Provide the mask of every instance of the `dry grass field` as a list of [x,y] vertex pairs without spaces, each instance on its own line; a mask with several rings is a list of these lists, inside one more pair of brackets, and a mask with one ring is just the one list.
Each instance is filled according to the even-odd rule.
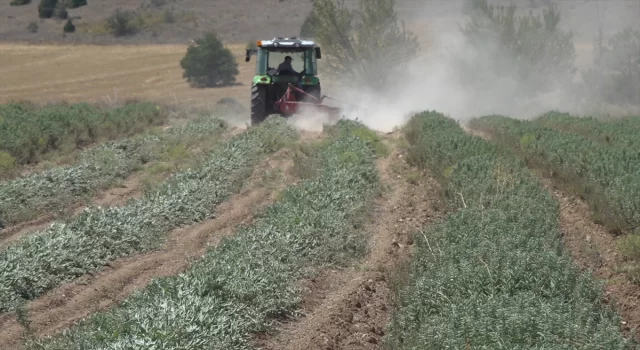
[[98,101],[113,102],[128,99],[145,99],[174,104],[201,107],[212,106],[222,98],[231,97],[246,105],[248,101],[249,87],[254,68],[254,62],[244,63],[244,45],[230,45],[229,48],[236,54],[240,73],[237,77],[238,85],[222,88],[197,89],[190,87],[182,76],[183,71],[179,63],[187,49],[186,45],[95,46],[83,45],[76,46],[60,45],[26,45],[2,43],[0,47],[0,102],[20,100],[30,100],[42,103],[61,101],[77,102],[84,101]]

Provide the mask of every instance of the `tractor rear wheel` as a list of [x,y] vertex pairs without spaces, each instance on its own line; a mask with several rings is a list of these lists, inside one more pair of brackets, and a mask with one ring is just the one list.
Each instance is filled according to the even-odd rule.
[[251,126],[256,125],[262,122],[266,119],[268,115],[267,108],[267,85],[259,85],[253,84],[251,90]]

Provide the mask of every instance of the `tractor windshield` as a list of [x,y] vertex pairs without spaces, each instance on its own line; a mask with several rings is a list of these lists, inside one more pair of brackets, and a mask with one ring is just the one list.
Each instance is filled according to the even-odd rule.
[[269,52],[268,59],[268,69],[277,69],[278,66],[285,61],[285,57],[289,56],[293,58],[293,61],[290,63],[295,71],[300,72],[304,70],[305,66],[305,52],[281,52],[273,51]]
[[302,51],[283,51],[267,50],[263,49],[258,51],[257,70],[257,74],[265,74],[273,69],[277,69],[280,64],[284,62],[286,56],[290,56],[293,58],[292,65],[293,69],[298,72],[301,72],[306,69],[307,75],[316,75],[315,52],[313,49],[309,49]]

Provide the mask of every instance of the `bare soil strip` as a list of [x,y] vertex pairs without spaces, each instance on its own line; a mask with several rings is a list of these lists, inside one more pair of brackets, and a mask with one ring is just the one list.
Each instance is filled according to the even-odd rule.
[[[604,226],[594,223],[591,218],[589,205],[583,200],[574,196],[567,195],[555,187],[550,179],[543,179],[544,186],[556,197],[560,205],[560,226],[565,245],[570,251],[575,263],[583,269],[591,271],[594,277],[605,282],[604,289],[604,303],[614,303],[615,308],[623,321],[621,327],[626,336],[632,328],[640,328],[640,305],[638,301],[640,297],[640,287],[619,271],[622,256],[618,253],[615,237],[610,234]],[[640,335],[636,335],[635,339],[640,340]]]
[[425,174],[419,184],[413,185],[393,170],[406,174],[410,172],[399,151],[394,151],[388,158],[379,160],[377,164],[383,181],[389,187],[378,201],[372,221],[365,226],[365,233],[370,234],[371,249],[366,259],[356,266],[345,269],[324,271],[317,277],[303,282],[304,292],[301,310],[304,317],[281,325],[277,334],[257,336],[256,343],[259,348],[271,350],[280,349],[326,349],[378,349],[394,306],[394,285],[399,268],[411,255],[412,233],[430,223],[439,216],[435,208],[439,197],[437,183]]
[[[576,196],[567,194],[563,190],[559,189],[557,184],[536,169],[532,168],[544,186],[556,199],[559,203],[560,215],[560,228],[566,248],[570,251],[573,260],[582,270],[591,272],[596,279],[604,282],[604,302],[613,306],[622,319],[621,327],[626,337],[633,328],[640,330],[640,304],[636,301],[640,300],[640,287],[619,269],[623,258],[616,246],[616,238],[608,232],[607,228],[593,222],[589,205],[586,201]],[[490,133],[465,127],[466,131],[474,135],[490,140]],[[640,333],[634,337],[640,342]]]
[[[177,274],[185,270],[193,260],[202,256],[210,245],[214,245],[233,233],[239,225],[249,224],[252,220],[255,212],[274,200],[280,191],[294,181],[291,170],[293,165],[292,152],[284,148],[256,167],[251,178],[239,194],[217,207],[217,217],[192,226],[180,228],[172,231],[163,247],[158,251],[118,260],[110,264],[108,269],[92,276],[86,276],[83,281],[64,285],[28,304],[28,314],[31,327],[36,337],[51,335],[61,331],[94,312],[107,309],[123,300],[137,289],[143,288],[151,282],[153,278]],[[15,314],[11,313],[0,317],[0,349],[22,349],[22,338],[25,334],[25,330],[17,321]],[[276,184],[263,180],[275,172],[283,175]]]

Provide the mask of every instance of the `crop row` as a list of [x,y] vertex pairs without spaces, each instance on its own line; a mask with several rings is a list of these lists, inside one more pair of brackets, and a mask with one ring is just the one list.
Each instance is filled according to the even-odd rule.
[[602,120],[595,117],[579,117],[564,113],[554,112],[550,112],[545,114],[534,120],[536,124],[559,130],[578,134],[598,141],[603,143],[621,147],[627,147],[633,149],[640,149],[640,117],[632,116],[607,120]]
[[285,189],[277,201],[265,210],[251,226],[241,228],[236,234],[210,250],[181,275],[156,279],[144,289],[136,292],[115,309],[93,315],[57,338],[40,340],[35,349],[118,349],[141,348],[170,349],[250,349],[251,334],[266,330],[274,318],[293,312],[300,299],[296,280],[308,276],[308,271],[329,264],[340,263],[364,252],[364,239],[354,226],[369,210],[378,187],[379,178],[374,163],[375,157],[372,145],[353,135],[363,127],[351,121],[340,121],[337,127],[338,133],[314,152],[315,174],[299,184]]
[[69,281],[86,273],[99,270],[108,262],[117,258],[149,250],[158,246],[163,240],[167,232],[175,227],[200,221],[215,215],[215,206],[229,198],[250,175],[256,163],[262,156],[279,148],[284,142],[296,138],[295,132],[283,121],[278,119],[236,136],[214,150],[208,161],[195,168],[174,174],[167,181],[138,199],[130,200],[125,206],[108,208],[92,207],[66,223],[55,223],[50,227],[33,235],[28,236],[0,251],[0,311],[12,310],[24,299],[32,299],[63,282]]
[[41,172],[35,173],[9,181],[0,183],[0,230],[4,226],[13,225],[33,218],[45,212],[51,213],[64,208],[73,202],[98,190],[106,188],[125,178],[145,163],[156,160],[162,156],[162,151],[180,143],[189,142],[193,139],[199,140],[203,137],[218,139],[227,128],[226,122],[218,118],[204,117],[191,122],[184,126],[172,128],[158,135],[146,135],[120,141],[111,141],[81,153],[74,165],[57,167]]
[[0,105],[0,153],[4,153],[1,159],[8,161],[6,154],[10,155],[18,164],[26,164],[38,161],[43,154],[60,149],[71,149],[100,140],[110,140],[121,137],[131,136],[144,130],[150,126],[163,124],[168,118],[167,111],[154,104],[148,103],[130,103],[118,108],[103,108],[87,104],[61,104],[42,106],[38,106],[28,103],[12,103]]
[[517,149],[526,155],[528,159],[547,168],[572,191],[576,192],[587,200],[592,208],[596,221],[604,224],[614,232],[627,231],[633,232],[640,230],[640,153],[638,149],[622,147],[612,147],[576,134],[567,133],[541,126],[529,121],[521,121],[500,116],[489,116],[478,119],[473,123],[490,131],[496,139]]
[[405,128],[410,147],[410,160],[420,167],[433,169],[442,185],[445,200],[453,211],[444,221],[416,234],[416,250],[407,282],[399,294],[399,307],[392,320],[386,342],[392,349],[632,349],[632,343],[621,335],[617,314],[601,303],[601,290],[594,280],[574,266],[569,255],[563,248],[558,225],[558,204],[517,157],[506,149],[465,133],[455,121],[435,112],[426,112],[414,116]]

